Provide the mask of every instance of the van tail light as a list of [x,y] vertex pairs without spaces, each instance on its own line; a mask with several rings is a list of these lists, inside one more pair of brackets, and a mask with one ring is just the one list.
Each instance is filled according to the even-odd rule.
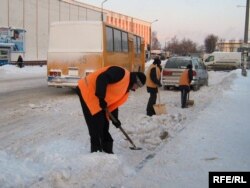
[[57,71],[50,71],[49,73],[49,77],[50,76],[56,77],[61,76],[61,72]]
[[197,75],[196,71],[193,71],[193,76],[196,76]]
[[171,76],[173,72],[171,71],[163,70],[163,76]]

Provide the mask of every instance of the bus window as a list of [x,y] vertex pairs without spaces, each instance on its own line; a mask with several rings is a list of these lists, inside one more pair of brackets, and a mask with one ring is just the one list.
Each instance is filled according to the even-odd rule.
[[114,48],[113,41],[113,32],[112,28],[108,27],[106,27],[106,34],[107,44],[106,48],[107,46],[107,51],[108,51],[112,52]]
[[140,54],[142,52],[140,50],[141,38],[137,36],[134,36],[134,47],[136,54]]
[[121,43],[122,45],[121,37],[121,31],[116,29],[114,29],[114,51],[119,52],[120,52],[123,50],[121,49],[122,47]]
[[140,49],[141,39],[140,37],[137,37],[137,53],[140,54],[141,53]]
[[107,45],[107,51],[112,52],[128,52],[128,33],[126,32],[120,31],[120,30],[109,27],[106,27],[106,31]]
[[128,52],[128,33],[124,32],[122,32],[122,51],[124,52]]

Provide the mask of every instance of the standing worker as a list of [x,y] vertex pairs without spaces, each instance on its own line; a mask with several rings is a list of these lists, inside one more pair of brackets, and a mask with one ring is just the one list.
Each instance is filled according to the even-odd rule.
[[22,68],[24,66],[23,59],[21,55],[19,55],[17,60],[17,64],[19,68]]
[[148,102],[146,112],[147,110],[147,115],[150,116],[155,115],[155,111],[153,107],[154,104],[156,104],[158,90],[159,89],[157,88],[162,86],[160,79],[161,79],[161,69],[162,71],[161,63],[161,59],[160,61],[159,57],[156,57],[153,62],[148,69],[146,75],[147,79],[146,80],[147,91],[150,95]]
[[187,94],[189,93],[190,89],[190,84],[193,79],[193,75],[192,64],[188,64],[187,66],[187,70],[186,68],[181,75],[179,82],[179,88],[181,92],[181,107],[183,108],[187,108],[186,102],[187,100]]
[[77,93],[79,96],[83,112],[87,126],[89,131],[91,148],[91,152],[103,151],[107,153],[113,153],[113,140],[109,132],[109,122],[108,115],[106,112],[107,109],[118,120],[114,122],[112,121],[113,125],[118,128],[122,125],[118,118],[118,107],[125,103],[128,98],[129,92],[130,90],[134,91],[145,84],[146,80],[144,73],[138,72],[130,72],[122,67],[114,66],[109,66],[100,69],[90,74],[84,78],[78,81]]

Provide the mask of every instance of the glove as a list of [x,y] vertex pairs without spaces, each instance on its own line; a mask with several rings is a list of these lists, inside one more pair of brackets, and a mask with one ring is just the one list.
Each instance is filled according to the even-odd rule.
[[100,98],[99,99],[99,105],[101,108],[101,109],[105,110],[107,108],[107,104],[105,100],[106,99]]
[[121,123],[119,119],[115,119],[117,120],[115,121],[112,120],[112,124],[117,128],[119,128],[121,125]]

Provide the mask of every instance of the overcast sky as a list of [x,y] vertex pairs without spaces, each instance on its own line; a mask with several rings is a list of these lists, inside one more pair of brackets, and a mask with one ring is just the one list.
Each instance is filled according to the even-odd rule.
[[[152,30],[157,32],[158,38],[163,45],[175,36],[180,40],[184,38],[190,39],[198,44],[204,44],[205,37],[209,34],[217,35],[220,39],[231,40],[233,39],[238,40],[244,38],[245,10],[246,0],[109,0],[103,4],[104,9],[105,9],[131,16],[150,22],[158,19],[159,21],[152,23]],[[78,0],[85,3],[100,7],[103,0]],[[241,5],[243,7],[237,7],[237,5]]]

